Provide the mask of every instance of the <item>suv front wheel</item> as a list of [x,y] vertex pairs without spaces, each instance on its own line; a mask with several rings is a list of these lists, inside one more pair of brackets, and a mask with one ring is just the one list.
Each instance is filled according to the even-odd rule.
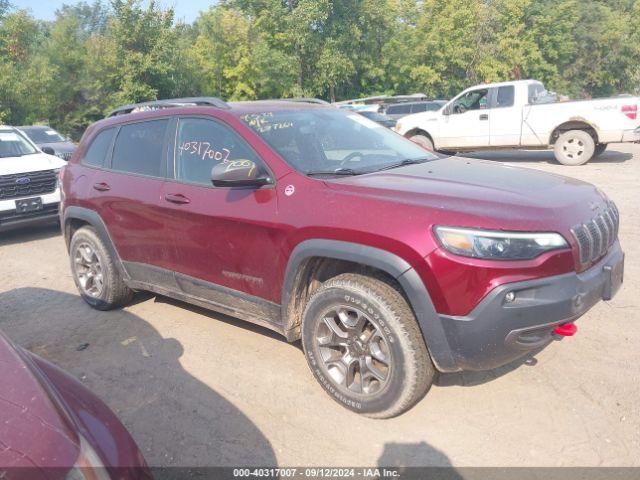
[[401,293],[392,284],[380,279],[358,274],[342,274],[327,281],[313,294],[308,303],[303,317],[302,342],[308,363],[315,377],[332,398],[344,406],[356,412],[375,418],[387,418],[395,416],[409,409],[425,395],[433,381],[435,370],[431,361],[423,338],[412,311]]
[[99,310],[108,310],[126,305],[133,297],[133,292],[124,282],[108,250],[94,229],[87,226],[79,229],[74,233],[70,243],[70,258],[73,277],[77,287],[83,299],[91,306]]

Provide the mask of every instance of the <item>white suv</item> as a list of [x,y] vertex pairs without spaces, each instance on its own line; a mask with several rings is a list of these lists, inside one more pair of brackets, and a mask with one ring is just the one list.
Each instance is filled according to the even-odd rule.
[[58,183],[58,175],[60,170],[66,163],[58,157],[44,153],[18,130],[12,127],[0,126],[0,232],[12,228],[51,221],[57,219],[60,200],[60,191]]

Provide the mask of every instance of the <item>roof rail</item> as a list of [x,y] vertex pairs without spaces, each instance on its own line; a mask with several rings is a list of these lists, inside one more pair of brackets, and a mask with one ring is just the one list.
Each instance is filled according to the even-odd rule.
[[108,117],[117,116],[132,113],[139,111],[146,111],[163,109],[168,108],[192,106],[210,106],[222,109],[229,109],[230,107],[227,103],[220,99],[215,97],[188,97],[186,98],[180,98],[157,100],[122,106],[115,109],[109,113]]
[[309,103],[314,104],[329,105],[330,103],[324,100],[317,98],[297,97],[295,98],[289,98],[281,99],[284,101],[300,103]]

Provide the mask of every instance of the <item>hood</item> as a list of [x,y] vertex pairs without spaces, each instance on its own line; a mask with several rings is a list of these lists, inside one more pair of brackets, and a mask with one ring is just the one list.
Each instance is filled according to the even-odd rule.
[[329,188],[348,194],[355,193],[401,204],[424,207],[430,210],[428,217],[432,224],[440,224],[505,230],[540,231],[551,230],[565,232],[576,224],[593,218],[605,205],[604,197],[593,185],[567,177],[493,162],[456,157],[448,157],[420,164],[405,166],[386,171],[351,177],[342,177],[326,181]]
[[68,467],[74,463],[78,453],[78,440],[74,429],[48,393],[47,379],[38,372],[26,353],[22,351],[0,333],[0,385],[0,448],[0,465],[15,467]]
[[51,147],[57,153],[72,153],[76,150],[76,145],[71,142],[57,142],[55,143],[39,143],[37,144],[39,148],[47,147]]
[[46,170],[57,169],[62,168],[67,163],[58,157],[42,153],[37,153],[32,155],[27,155],[19,157],[10,157],[0,158],[0,175],[4,175],[24,173]]

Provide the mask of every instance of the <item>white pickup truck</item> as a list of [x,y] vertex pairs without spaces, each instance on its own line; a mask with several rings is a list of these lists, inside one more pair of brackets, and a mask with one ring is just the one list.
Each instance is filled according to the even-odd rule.
[[565,165],[581,165],[603,152],[610,142],[640,142],[640,98],[627,96],[581,101],[558,102],[554,94],[547,92],[542,83],[534,80],[517,81],[479,85],[466,89],[437,111],[414,114],[401,118],[395,128],[397,132],[432,150],[447,151],[467,151],[510,148],[533,149],[553,149],[557,161]]

